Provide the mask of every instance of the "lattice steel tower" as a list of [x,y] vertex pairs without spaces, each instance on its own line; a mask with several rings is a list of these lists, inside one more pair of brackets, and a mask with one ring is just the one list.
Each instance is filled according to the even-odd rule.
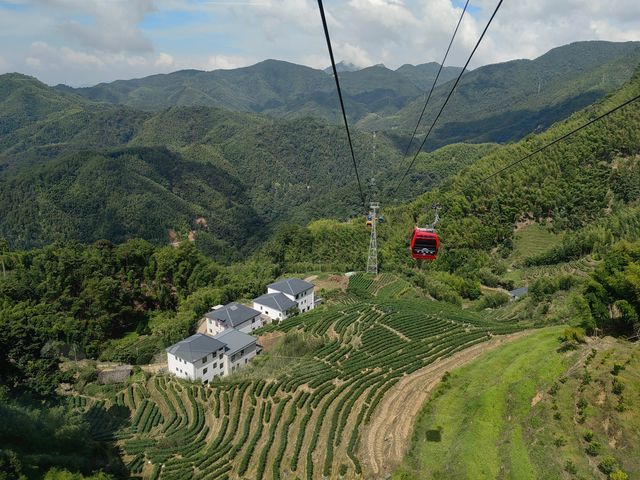
[[367,264],[367,273],[377,274],[378,272],[377,238],[377,230],[378,214],[379,204],[373,201],[370,205],[371,227],[371,232],[370,241]]

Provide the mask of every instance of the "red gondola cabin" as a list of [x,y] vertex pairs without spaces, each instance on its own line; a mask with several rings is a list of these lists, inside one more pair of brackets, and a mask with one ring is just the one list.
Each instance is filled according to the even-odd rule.
[[434,228],[424,228],[414,227],[413,235],[411,241],[411,251],[413,259],[426,260],[435,260],[439,249],[439,237]]

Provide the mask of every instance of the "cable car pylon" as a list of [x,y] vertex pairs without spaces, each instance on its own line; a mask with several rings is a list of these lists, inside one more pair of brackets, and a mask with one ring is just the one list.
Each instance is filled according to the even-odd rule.
[[370,205],[371,229],[367,265],[367,273],[378,274],[378,264],[377,241],[377,230],[379,202],[371,202]]

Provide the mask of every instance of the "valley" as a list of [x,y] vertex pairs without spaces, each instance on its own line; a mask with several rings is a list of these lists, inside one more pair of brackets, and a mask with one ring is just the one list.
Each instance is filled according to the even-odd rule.
[[[639,476],[638,360],[640,265],[640,42],[588,41],[558,47],[537,58],[485,65],[466,72],[439,125],[412,170],[403,152],[439,64],[358,67],[340,64],[357,168],[363,178],[365,202],[380,201],[382,217],[366,219],[332,80],[326,71],[272,59],[238,69],[200,71],[191,69],[86,87],[50,86],[18,72],[0,75],[0,416],[0,478],[27,480],[348,479],[535,478],[625,480]],[[226,343],[213,353],[195,348],[192,357],[210,377],[182,379],[167,370],[167,349],[199,332],[212,341],[207,321],[223,329],[228,305],[256,308],[250,330],[259,353],[217,376],[204,363],[235,356]],[[284,279],[313,279],[303,308],[292,290],[285,320],[269,316],[253,302],[274,282]],[[410,243],[413,227],[431,225],[435,203],[441,208],[435,261],[414,260]],[[446,66],[423,124],[428,125],[461,69]],[[375,244],[377,273],[368,273],[368,247]]]

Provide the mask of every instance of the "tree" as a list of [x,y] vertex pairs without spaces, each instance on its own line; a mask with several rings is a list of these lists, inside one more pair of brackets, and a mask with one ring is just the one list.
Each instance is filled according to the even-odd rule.
[[8,251],[8,243],[4,237],[0,236],[0,262],[2,269],[3,278],[7,278],[6,277],[5,256]]

